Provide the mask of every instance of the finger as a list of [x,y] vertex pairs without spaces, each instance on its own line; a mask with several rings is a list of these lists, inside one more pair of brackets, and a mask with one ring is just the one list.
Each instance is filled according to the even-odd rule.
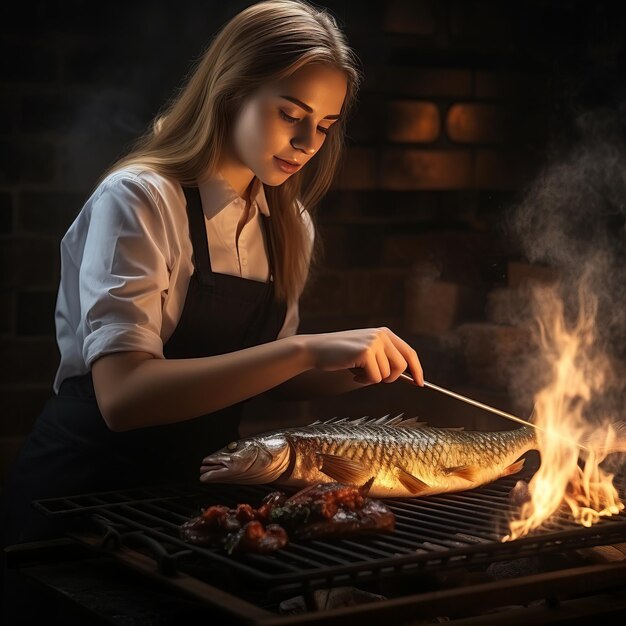
[[382,349],[376,351],[376,360],[379,372],[381,378],[380,382],[384,381],[384,380],[390,376],[391,372],[391,368],[388,357],[386,352]]
[[386,329],[386,335],[402,355],[408,364],[408,368],[413,378],[419,386],[424,386],[424,379],[423,370],[420,361],[416,352],[412,347],[388,329]]
[[373,350],[367,350],[363,355],[361,361],[355,364],[361,369],[361,373],[355,376],[354,380],[357,382],[369,383],[369,384],[381,382],[381,376],[377,360]]
[[408,365],[407,362],[391,340],[387,334],[383,334],[383,339],[385,343],[385,349],[390,367],[390,374],[386,377],[383,378],[383,382],[389,383],[393,382],[406,370]]

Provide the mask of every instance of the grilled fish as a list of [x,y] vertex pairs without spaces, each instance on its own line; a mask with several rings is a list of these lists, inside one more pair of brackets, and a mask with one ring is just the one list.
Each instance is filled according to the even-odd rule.
[[538,449],[534,428],[524,426],[514,430],[493,432],[465,431],[461,429],[428,427],[414,418],[405,419],[400,415],[395,417],[347,419],[332,419],[325,422],[317,421],[307,426],[281,429],[238,440],[204,458],[200,472],[200,480],[205,483],[274,484],[298,487],[319,483],[337,482],[359,485],[374,477],[369,496],[377,498],[422,496],[470,489],[520,471],[525,463],[520,457],[529,450]]

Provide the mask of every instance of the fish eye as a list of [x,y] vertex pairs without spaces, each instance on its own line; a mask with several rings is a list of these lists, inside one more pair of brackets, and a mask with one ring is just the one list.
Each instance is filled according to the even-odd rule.
[[235,441],[232,441],[227,445],[227,449],[230,451],[234,451],[237,449],[238,445],[239,444]]

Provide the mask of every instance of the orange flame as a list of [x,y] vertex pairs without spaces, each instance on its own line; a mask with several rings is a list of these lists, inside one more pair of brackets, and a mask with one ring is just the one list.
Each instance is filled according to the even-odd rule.
[[529,533],[566,505],[575,521],[585,526],[591,526],[603,516],[617,514],[624,508],[613,482],[614,475],[602,468],[601,464],[609,452],[621,451],[624,447],[611,423],[613,415],[602,415],[598,423],[591,423],[584,413],[590,401],[605,389],[610,379],[611,371],[608,357],[598,349],[595,332],[597,301],[583,279],[578,294],[578,314],[575,324],[567,325],[563,302],[554,286],[535,287],[534,301],[538,325],[538,342],[542,357],[548,366],[550,380],[535,396],[534,423],[538,426],[537,435],[541,464],[528,486],[530,500],[523,504],[518,512],[518,519],[512,519],[509,524],[510,532],[502,541],[514,540]]

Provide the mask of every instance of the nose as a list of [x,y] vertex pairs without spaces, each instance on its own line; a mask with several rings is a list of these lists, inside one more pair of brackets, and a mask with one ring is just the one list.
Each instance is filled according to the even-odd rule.
[[299,150],[310,156],[314,154],[316,149],[315,144],[315,129],[313,132],[300,129],[300,133],[291,140],[291,145],[297,150]]

